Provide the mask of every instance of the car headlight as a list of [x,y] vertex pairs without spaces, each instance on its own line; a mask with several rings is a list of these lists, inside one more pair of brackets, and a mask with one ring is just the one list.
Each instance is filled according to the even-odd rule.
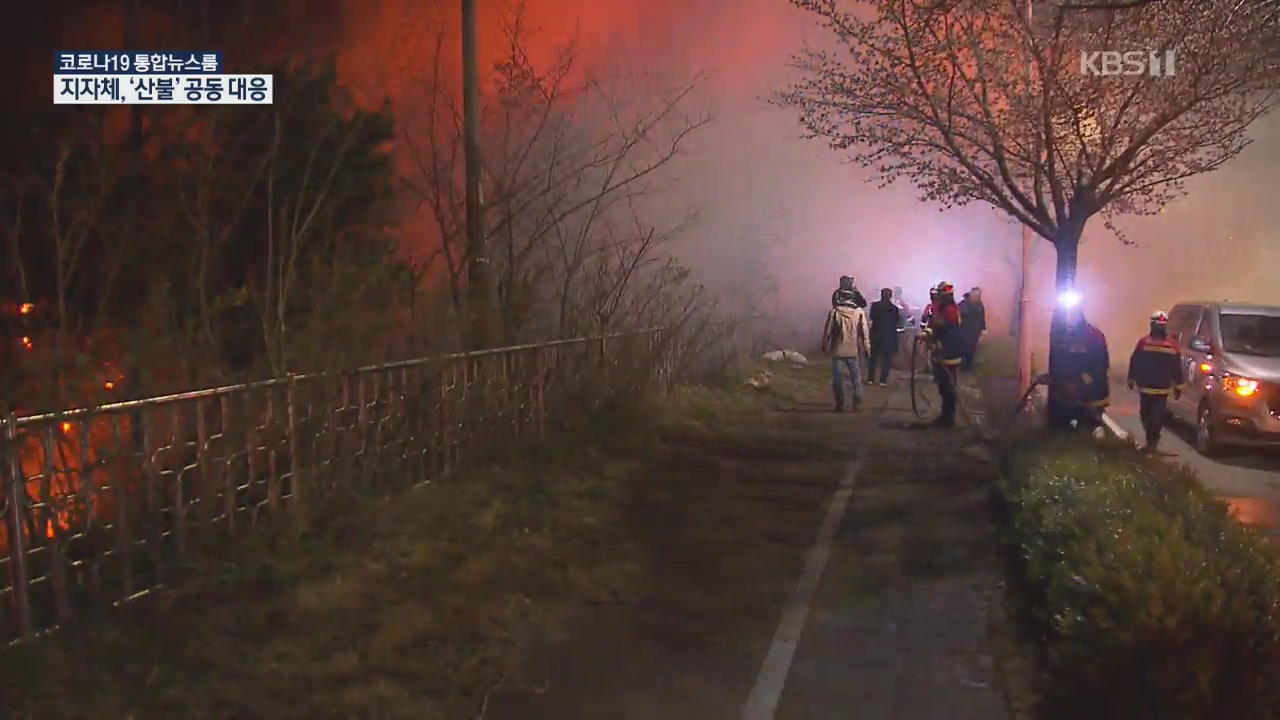
[[1257,394],[1259,390],[1259,382],[1255,380],[1233,375],[1225,375],[1222,381],[1222,388],[1226,392],[1241,398],[1250,398]]

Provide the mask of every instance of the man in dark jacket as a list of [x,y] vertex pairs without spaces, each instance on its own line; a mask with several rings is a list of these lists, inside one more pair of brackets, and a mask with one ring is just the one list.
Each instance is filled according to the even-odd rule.
[[961,367],[968,372],[973,369],[974,358],[979,341],[986,328],[985,315],[985,308],[982,302],[980,288],[974,286],[964,297],[959,306],[961,325],[966,344],[965,353]]
[[1046,379],[1051,386],[1048,420],[1051,428],[1093,430],[1100,426],[1102,412],[1109,403],[1109,356],[1105,337],[1101,331],[1087,322],[1078,308],[1060,308],[1055,311],[1052,322],[1059,327],[1051,335],[1050,359],[1050,373]]
[[832,293],[831,304],[833,308],[841,305],[845,301],[851,300],[853,306],[866,309],[868,304],[865,298],[856,287],[854,283],[854,279],[850,276],[841,276],[839,280],[839,287]]
[[1129,390],[1137,389],[1140,394],[1140,416],[1145,434],[1145,451],[1153,452],[1157,449],[1166,417],[1168,399],[1171,395],[1176,399],[1180,397],[1183,381],[1182,358],[1178,345],[1167,337],[1168,315],[1161,310],[1151,314],[1149,335],[1139,339],[1130,359],[1127,381]]
[[870,330],[871,338],[868,368],[868,385],[875,382],[876,370],[879,366],[879,386],[886,387],[893,358],[898,348],[898,335],[901,319],[901,312],[892,300],[892,290],[883,287],[879,300],[870,306]]

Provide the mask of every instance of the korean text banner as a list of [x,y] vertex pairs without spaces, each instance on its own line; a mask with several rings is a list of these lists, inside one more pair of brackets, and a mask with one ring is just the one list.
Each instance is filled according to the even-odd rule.
[[232,104],[257,104],[270,105],[273,101],[273,76],[269,74],[259,75],[170,75],[166,76],[146,75],[53,75],[53,103],[62,105],[111,104],[138,105],[172,105],[195,104],[219,105]]
[[59,51],[54,54],[53,74],[98,75],[143,74],[173,75],[178,74],[220,74],[224,71],[222,53],[213,51]]

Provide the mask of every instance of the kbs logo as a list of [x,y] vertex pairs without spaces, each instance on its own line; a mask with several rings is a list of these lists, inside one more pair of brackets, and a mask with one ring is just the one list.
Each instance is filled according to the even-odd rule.
[[1083,75],[1106,76],[1133,76],[1148,75],[1152,77],[1167,77],[1175,75],[1175,51],[1167,50],[1162,54],[1155,51],[1131,51],[1127,52],[1115,51],[1095,51],[1091,52],[1082,50],[1080,58],[1080,71]]

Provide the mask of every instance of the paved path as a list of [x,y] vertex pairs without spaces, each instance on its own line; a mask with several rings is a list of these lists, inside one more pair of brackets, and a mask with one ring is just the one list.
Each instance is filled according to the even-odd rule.
[[776,717],[780,720],[821,720],[827,718],[972,720],[1008,717],[994,674],[995,661],[987,629],[999,583],[990,531],[985,519],[985,494],[991,471],[981,463],[963,462],[971,437],[967,419],[953,432],[898,430],[899,423],[914,421],[905,387],[887,397],[878,426],[860,447],[865,456],[851,500],[851,512],[838,533],[827,577],[816,597]]
[[[1226,501],[1243,522],[1265,528],[1269,534],[1280,534],[1280,453],[1270,453],[1246,450],[1227,454],[1221,458],[1210,459],[1200,455],[1190,444],[1191,430],[1174,423],[1162,436],[1160,450],[1173,460],[1187,464],[1195,471],[1205,487]],[[1139,417],[1136,394],[1122,390],[1113,399],[1116,403],[1107,412],[1118,425],[1140,441],[1143,434]]]
[[[683,574],[677,586],[667,579],[677,559],[668,553],[652,569],[655,587],[644,601],[586,615],[545,665],[552,668],[544,692],[505,694],[490,707],[488,718],[767,720],[1000,720],[1008,717],[997,677],[991,627],[1003,621],[1001,575],[986,503],[994,471],[974,451],[974,431],[967,421],[952,432],[918,428],[904,381],[892,388],[870,390],[863,413],[833,414],[826,396],[816,391],[781,413],[785,429],[744,431],[740,447],[719,449],[718,486],[729,503],[735,486],[769,487],[779,494],[773,520],[757,531],[775,535],[778,547],[793,545],[786,570],[764,577],[752,572],[774,555],[753,560],[730,554],[710,561],[743,570],[733,580],[717,571],[700,585]],[[714,602],[721,611],[693,626],[680,622],[718,594],[740,599]]]

